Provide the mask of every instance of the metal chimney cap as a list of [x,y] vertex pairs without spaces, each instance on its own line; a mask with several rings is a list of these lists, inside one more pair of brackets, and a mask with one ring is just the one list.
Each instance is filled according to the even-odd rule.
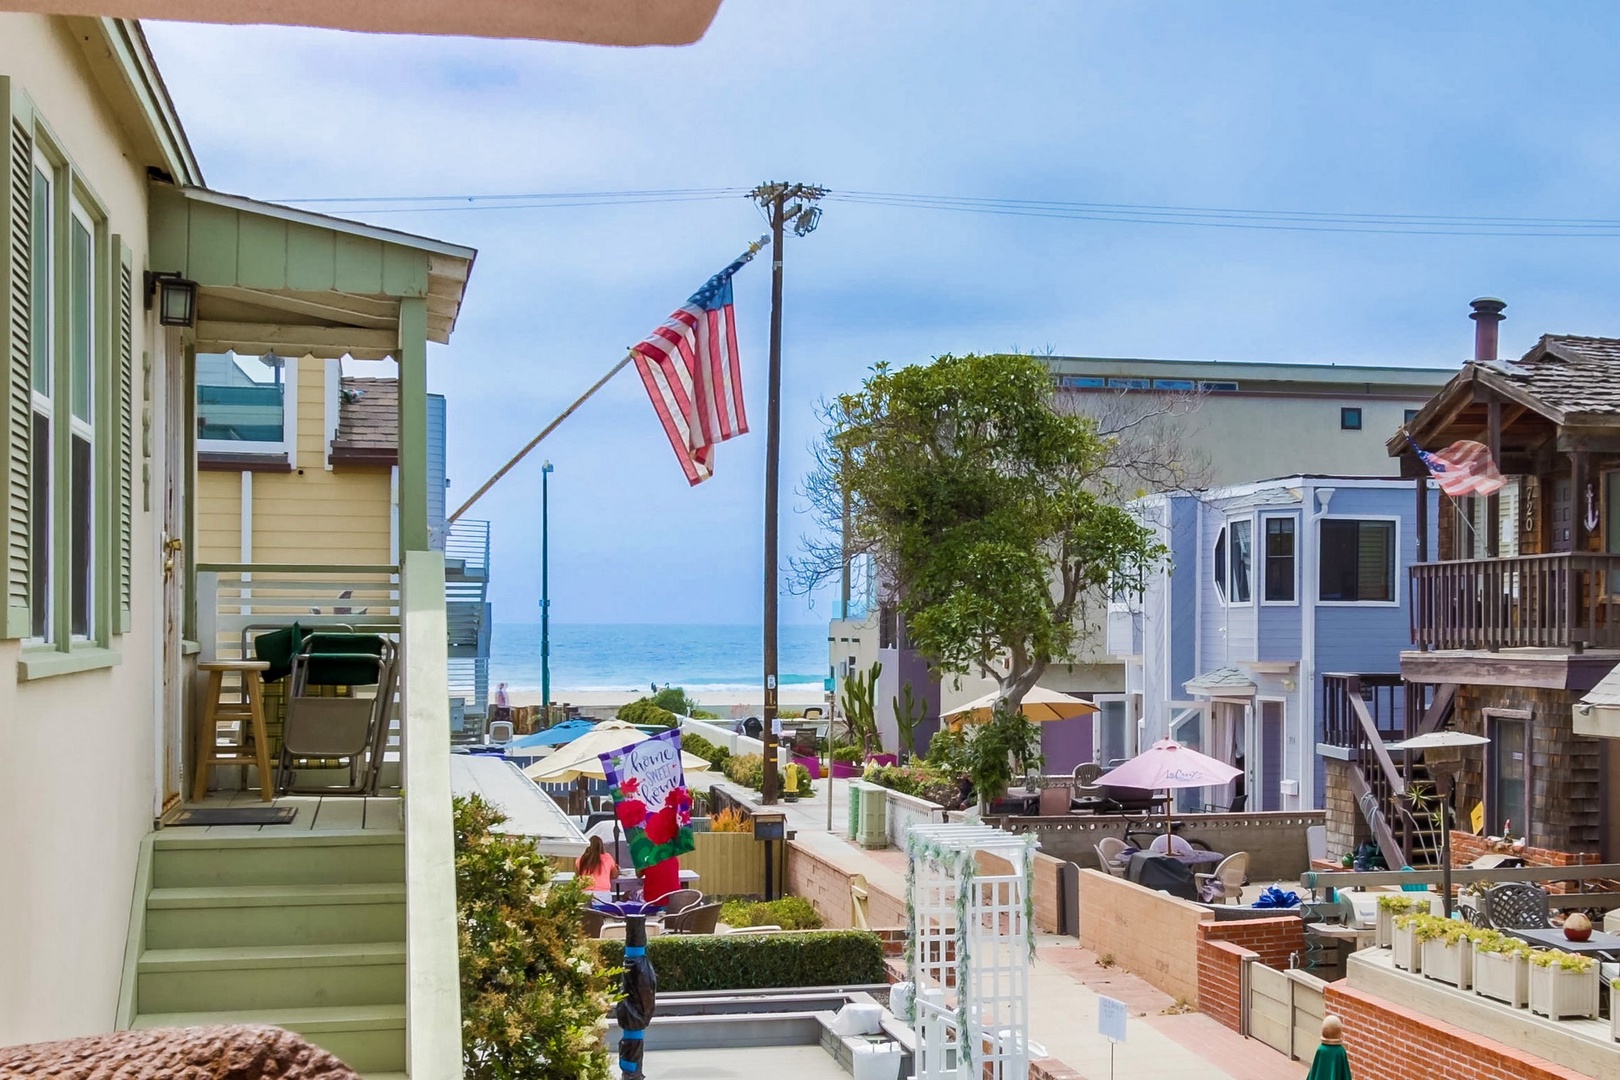
[[1482,317],[1493,317],[1499,319],[1503,317],[1501,313],[1507,305],[1505,301],[1494,297],[1479,297],[1470,302],[1473,311],[1469,317],[1477,320]]

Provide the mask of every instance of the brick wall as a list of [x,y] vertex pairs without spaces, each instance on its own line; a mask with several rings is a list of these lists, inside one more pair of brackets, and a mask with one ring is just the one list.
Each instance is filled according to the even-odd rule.
[[[1476,859],[1488,854],[1505,853],[1522,858],[1527,866],[1546,867],[1578,866],[1585,862],[1598,862],[1598,856],[1587,853],[1562,851],[1526,846],[1514,849],[1504,845],[1493,845],[1484,837],[1453,830],[1451,834],[1452,864],[1454,868],[1465,868]],[[1551,893],[1574,892],[1577,887],[1571,883],[1544,882],[1539,884]]]
[[1101,957],[1110,957],[1122,967],[1176,999],[1198,1005],[1197,926],[1213,915],[1199,906],[1094,870],[1083,870],[1079,872],[1080,944]]
[[[786,884],[787,893],[810,900],[828,928],[851,928],[854,923],[850,884],[853,872],[795,841],[788,842]],[[906,924],[903,899],[868,883],[868,922],[872,927],[900,927]]]
[[1242,969],[1249,959],[1258,956],[1253,951],[1232,943],[1208,937],[1200,937],[1197,948],[1198,1003],[1200,1010],[1228,1028],[1242,1033]]
[[1355,1080],[1578,1080],[1584,1080],[1582,1074],[1349,987],[1342,981],[1328,985],[1325,994],[1325,1011],[1340,1017],[1344,1027],[1344,1041]]
[[1290,956],[1302,956],[1304,948],[1304,923],[1300,918],[1292,916],[1247,920],[1206,922],[1197,928],[1198,940],[1223,941],[1255,952],[1261,964],[1279,970],[1287,970],[1290,966]]
[[1329,758],[1325,760],[1325,805],[1326,849],[1329,858],[1337,858],[1346,853],[1353,853],[1357,846],[1370,838],[1370,829],[1356,804],[1348,777],[1351,764]]
[[1055,1058],[1043,1058],[1030,1061],[1029,1072],[1030,1080],[1087,1080],[1084,1076]]

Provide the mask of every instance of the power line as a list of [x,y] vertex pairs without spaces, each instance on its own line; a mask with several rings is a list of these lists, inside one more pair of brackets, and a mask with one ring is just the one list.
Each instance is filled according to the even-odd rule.
[[[825,198],[850,204],[971,214],[1124,224],[1282,231],[1356,233],[1397,235],[1586,238],[1620,236],[1620,219],[1402,214],[1393,213],[1263,209],[1006,198],[856,190],[832,191]],[[275,201],[358,214],[431,213],[436,212],[555,209],[722,200],[750,195],[750,189],[736,187],[695,188],[499,194],[484,193],[365,197],[308,197]]]

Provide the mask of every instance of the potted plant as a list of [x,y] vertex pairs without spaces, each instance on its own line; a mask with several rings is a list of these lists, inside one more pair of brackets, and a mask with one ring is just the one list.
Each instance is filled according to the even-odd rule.
[[1391,946],[1393,920],[1397,916],[1428,908],[1427,902],[1402,893],[1392,893],[1378,897],[1377,901],[1376,946],[1384,949]]
[[1398,968],[1410,971],[1415,974],[1421,972],[1422,964],[1421,942],[1416,935],[1416,928],[1424,920],[1433,919],[1431,915],[1418,912],[1414,912],[1395,916],[1392,926],[1391,946],[1393,963]]
[[1556,1020],[1568,1017],[1597,1017],[1599,1005],[1599,976],[1597,962],[1594,958],[1572,954],[1558,950],[1537,950],[1529,956],[1529,1006],[1532,1011]]
[[1424,977],[1447,983],[1464,990],[1469,989],[1472,983],[1472,954],[1470,937],[1471,927],[1460,920],[1430,917],[1414,927],[1414,934],[1421,943],[1421,972]]
[[1528,959],[1532,951],[1526,943],[1495,930],[1476,930],[1472,936],[1473,990],[1478,995],[1504,1002],[1515,1008],[1524,1007],[1528,1001]]

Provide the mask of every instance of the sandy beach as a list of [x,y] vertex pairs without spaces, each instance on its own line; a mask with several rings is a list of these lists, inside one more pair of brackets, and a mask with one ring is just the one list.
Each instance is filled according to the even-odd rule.
[[[693,690],[692,694],[700,707],[723,717],[744,716],[762,711],[763,693],[738,689],[727,689],[716,691]],[[605,691],[601,690],[575,691],[559,688],[552,691],[553,703],[573,705],[589,708],[617,708],[648,694],[648,690]],[[813,685],[784,686],[778,695],[781,708],[799,710],[807,706],[825,706],[825,695],[821,689]],[[541,705],[539,692],[512,690],[510,696],[513,705]]]

